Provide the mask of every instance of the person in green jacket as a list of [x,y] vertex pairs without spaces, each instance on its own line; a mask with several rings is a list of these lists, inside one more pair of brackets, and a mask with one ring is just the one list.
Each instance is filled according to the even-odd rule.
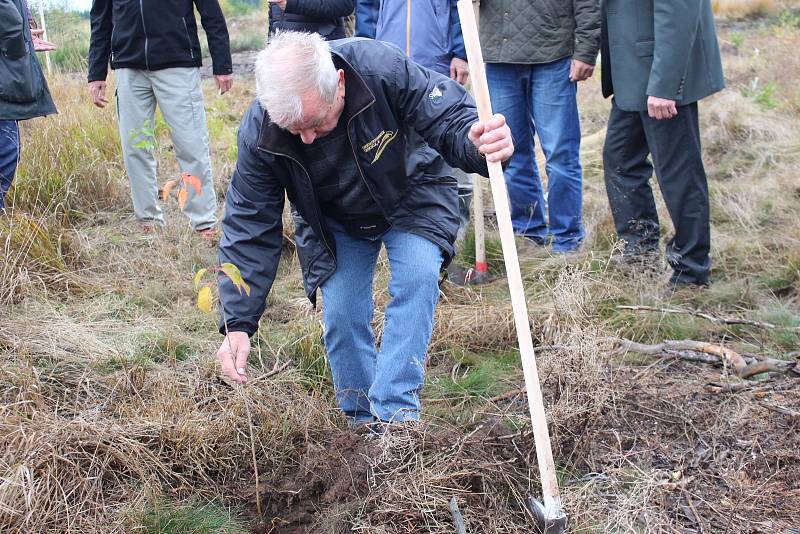
[[669,283],[708,285],[711,264],[708,184],[702,161],[697,101],[724,88],[724,79],[710,0],[602,0],[601,74],[603,95],[613,97],[603,154],[606,188],[618,237],[625,242],[624,255],[645,260],[657,252],[660,233],[657,211],[649,181],[654,169],[669,213],[675,228],[675,234],[666,244],[666,257],[673,270]]

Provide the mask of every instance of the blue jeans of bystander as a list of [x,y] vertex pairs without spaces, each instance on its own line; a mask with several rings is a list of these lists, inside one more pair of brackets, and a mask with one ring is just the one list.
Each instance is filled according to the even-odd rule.
[[19,159],[20,141],[17,121],[11,120],[0,120],[0,210],[4,209],[4,202],[5,196],[10,187],[15,175]]
[[[554,252],[566,252],[579,247],[585,235],[582,220],[582,171],[580,163],[580,127],[576,95],[576,84],[569,80],[571,58],[565,58],[548,64],[486,64],[486,70],[494,111],[504,115],[514,137],[515,151],[505,172],[511,206],[512,224],[515,232],[542,243],[551,234]],[[546,201],[535,157],[534,133],[538,137],[545,157],[548,182]]]

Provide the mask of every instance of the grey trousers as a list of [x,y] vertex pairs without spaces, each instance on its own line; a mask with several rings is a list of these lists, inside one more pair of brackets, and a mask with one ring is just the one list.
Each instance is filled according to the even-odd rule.
[[[709,197],[707,179],[702,161],[697,102],[679,107],[677,116],[668,120],[657,120],[649,117],[647,112],[624,112],[613,102],[609,119],[603,155],[606,188],[618,237],[625,242],[625,254],[635,254],[655,252],[659,244],[660,230],[656,206],[649,182],[654,168],[662,194],[676,231],[666,246],[667,260],[674,271],[672,280],[677,283],[707,284],[711,267],[710,242]],[[648,155],[652,155],[652,165],[648,159]]]
[[213,183],[209,152],[209,139],[198,68],[170,68],[156,71],[129,69],[119,69],[115,71],[117,94],[117,111],[124,163],[130,182],[134,212],[137,219],[164,225],[163,213],[159,205],[155,157],[151,145],[155,141],[146,135],[143,129],[154,128],[155,109],[158,105],[170,130],[180,172],[187,172],[201,179],[202,189],[199,195],[190,187],[188,200],[183,211],[189,217],[192,227],[197,231],[217,225],[216,198]]

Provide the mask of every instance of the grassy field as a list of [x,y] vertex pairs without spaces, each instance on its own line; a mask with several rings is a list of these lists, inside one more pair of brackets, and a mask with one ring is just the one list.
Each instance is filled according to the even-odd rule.
[[[456,496],[470,533],[523,533],[532,529],[524,498],[540,491],[507,288],[501,276],[490,284],[468,288],[443,285],[424,396],[425,423],[413,433],[370,442],[350,433],[335,407],[321,336],[320,314],[306,302],[289,232],[284,260],[251,355],[253,382],[238,388],[218,379],[216,318],[195,308],[194,272],[215,263],[215,250],[193,234],[174,203],[166,205],[168,224],[162,233],[144,236],[132,216],[113,109],[95,110],[80,76],[64,72],[49,79],[60,115],[23,124],[23,162],[9,199],[10,213],[0,221],[0,532],[288,533],[292,532],[453,533],[447,502]],[[655,273],[622,270],[611,260],[618,252],[602,179],[601,150],[609,104],[600,97],[598,76],[580,87],[587,242],[579,254],[568,257],[526,257],[523,273],[560,482],[573,532],[796,532],[800,525],[800,379],[790,374],[761,374],[744,381],[727,365],[681,360],[697,353],[674,349],[650,355],[619,350],[619,338],[650,344],[682,339],[714,343],[749,358],[796,362],[800,356],[800,94],[800,14],[780,3],[726,1],[717,6],[726,21],[720,29],[728,88],[700,105],[712,210],[713,284],[706,290],[670,291],[666,263]],[[253,80],[239,77],[232,93],[221,97],[204,82],[217,193],[221,201],[236,157],[235,135],[239,119],[253,97]],[[160,184],[179,175],[165,122],[156,121]],[[382,259],[375,287],[377,329],[381,329],[388,271]],[[487,243],[493,272],[502,275],[502,258],[494,231]],[[671,234],[669,219],[659,198],[665,240]],[[469,238],[459,260],[469,264]],[[262,27],[255,14],[243,27]],[[757,12],[767,16],[740,22]]]

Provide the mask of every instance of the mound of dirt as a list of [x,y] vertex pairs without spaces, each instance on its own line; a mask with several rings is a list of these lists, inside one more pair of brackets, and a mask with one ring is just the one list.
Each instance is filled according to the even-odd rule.
[[[318,513],[321,508],[337,503],[344,503],[359,499],[364,499],[368,491],[368,480],[371,456],[370,445],[363,437],[353,434],[341,434],[333,439],[328,445],[310,444],[304,452],[298,464],[292,469],[272,473],[269,480],[259,483],[262,518],[256,521],[253,532],[257,534],[287,534],[304,533],[318,522]],[[255,508],[255,496],[251,493],[251,506]]]

